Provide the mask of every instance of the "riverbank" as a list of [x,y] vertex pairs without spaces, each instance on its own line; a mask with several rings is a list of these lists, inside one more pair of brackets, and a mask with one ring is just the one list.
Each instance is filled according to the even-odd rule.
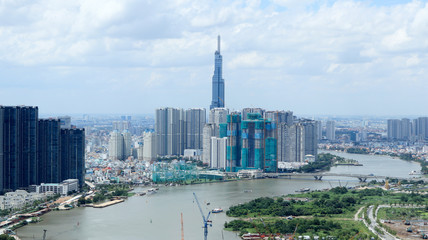
[[[310,237],[310,239],[332,236],[341,239],[350,239],[358,235],[358,239],[384,238],[388,231],[395,233],[387,226],[383,226],[377,218],[378,206],[401,208],[424,208],[428,201],[423,195],[413,193],[407,194],[384,190],[379,188],[352,190],[342,187],[337,187],[327,191],[315,191],[310,193],[296,194],[272,198],[266,197],[254,199],[249,202],[233,206],[227,211],[227,216],[238,218],[224,224],[227,230],[240,232],[240,236],[251,236],[255,239],[261,239],[265,237],[279,237],[292,238],[296,235]],[[424,221],[425,217],[422,210],[418,219]],[[411,212],[412,216],[416,216],[415,212]],[[401,235],[407,231],[400,231]],[[299,201],[294,199],[303,199]],[[364,207],[370,205],[370,208]],[[402,216],[402,212],[398,215]],[[391,212],[397,215],[394,211]]]

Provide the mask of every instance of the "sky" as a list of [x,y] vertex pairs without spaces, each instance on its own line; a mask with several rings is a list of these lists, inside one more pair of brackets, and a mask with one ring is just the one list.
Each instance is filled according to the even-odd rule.
[[428,1],[372,0],[250,0],[246,1],[202,0],[83,0],[69,1],[43,0],[0,0],[0,105],[22,105],[39,106],[40,113],[67,114],[150,114],[160,107],[209,108],[211,101],[211,83],[214,70],[214,53],[217,47],[217,35],[221,35],[221,50],[226,91],[225,104],[231,110],[239,110],[245,107],[260,107],[270,110],[292,110],[295,114],[318,115],[428,115]]

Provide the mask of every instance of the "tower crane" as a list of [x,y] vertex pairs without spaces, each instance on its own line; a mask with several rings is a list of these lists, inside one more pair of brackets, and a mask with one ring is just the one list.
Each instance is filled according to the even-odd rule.
[[199,202],[197,197],[195,193],[193,193],[195,199],[198,206],[203,219],[204,236],[204,240],[207,240],[208,230],[208,226],[212,227],[212,221],[209,220],[209,217],[211,213],[211,211],[210,210],[205,218],[205,216]]

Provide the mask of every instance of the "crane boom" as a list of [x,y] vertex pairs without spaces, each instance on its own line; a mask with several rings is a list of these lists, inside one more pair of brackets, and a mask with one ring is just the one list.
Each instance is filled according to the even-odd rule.
[[205,240],[207,240],[208,230],[208,226],[212,226],[211,221],[209,221],[209,217],[211,213],[211,211],[208,212],[207,217],[205,217],[202,209],[199,202],[197,197],[195,193],[193,193],[195,199],[198,206],[203,219],[204,237]]
[[197,197],[195,193],[193,193],[195,199],[198,206],[204,222],[206,222],[206,220],[202,209],[199,202]]

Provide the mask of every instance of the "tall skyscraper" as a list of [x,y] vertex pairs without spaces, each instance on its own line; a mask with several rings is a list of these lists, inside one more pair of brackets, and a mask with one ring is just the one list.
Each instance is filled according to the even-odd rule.
[[388,140],[398,140],[402,138],[401,135],[402,131],[401,130],[402,124],[401,126],[401,121],[398,119],[388,119],[387,122],[387,136]]
[[156,150],[157,154],[161,156],[170,155],[179,155],[183,154],[186,145],[185,116],[183,109],[171,108],[161,108],[156,110],[155,130],[156,134]]
[[0,192],[14,190],[27,187],[32,184],[38,184],[38,178],[37,143],[38,107],[18,106],[0,106],[0,169],[1,173],[0,182]]
[[156,148],[155,133],[149,132],[145,132],[144,135],[143,142],[144,140],[143,149],[143,157],[144,161],[148,161],[150,162],[155,160],[156,158]]
[[109,142],[109,157],[114,160],[123,160],[124,150],[123,151],[124,144],[124,140],[123,135],[116,130],[115,129],[112,133],[111,131]]
[[203,157],[202,159],[204,164],[210,164],[211,162],[211,157],[212,143],[211,139],[214,134],[214,124],[210,123],[207,124],[206,123],[203,129]]
[[61,129],[61,177],[63,180],[68,179],[79,179],[79,185],[81,188],[84,184],[85,168],[85,129],[73,128],[75,129]]
[[211,156],[210,167],[212,168],[221,169],[225,169],[226,163],[226,158],[227,150],[226,152],[227,142],[227,137],[222,138],[212,137],[211,140]]
[[38,123],[38,175],[39,179],[38,183],[58,183],[62,181],[61,172],[61,163],[60,159],[61,147],[60,134],[63,127],[63,122],[58,119],[40,119]]
[[203,108],[192,108],[194,109],[190,109],[186,110],[186,120],[185,118],[186,126],[186,149],[202,149],[203,147],[203,130],[204,126],[206,123],[206,110]]
[[222,56],[220,53],[220,36],[218,36],[218,48],[216,52],[215,50],[215,61],[214,74],[212,78],[212,101],[210,107],[210,109],[217,108],[223,108],[225,105],[225,91],[224,80],[222,77]]

